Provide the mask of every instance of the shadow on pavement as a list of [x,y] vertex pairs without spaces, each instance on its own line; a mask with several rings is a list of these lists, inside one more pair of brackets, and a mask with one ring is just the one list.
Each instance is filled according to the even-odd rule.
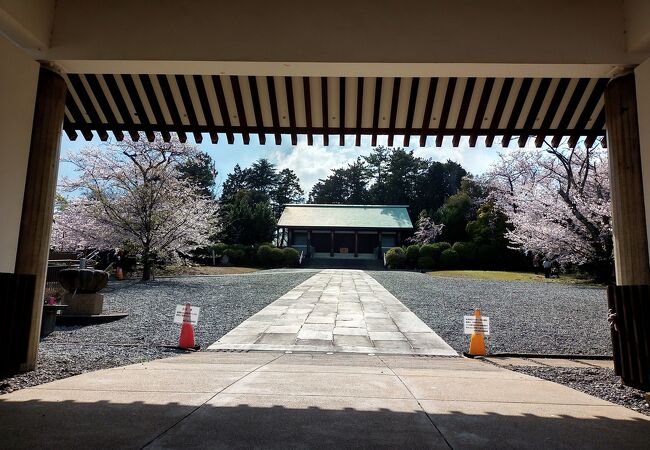
[[[82,392],[79,399],[59,402],[33,399],[37,395],[47,398],[47,389],[41,393],[32,392],[30,400],[0,397],[0,448],[141,448],[148,445],[153,448],[462,448],[646,448],[650,422],[631,417],[618,420],[600,417],[598,413],[611,406],[595,407],[583,418],[542,412],[543,416],[524,414],[509,415],[498,413],[470,414],[453,410],[436,412],[436,404],[422,405],[429,415],[416,407],[402,411],[378,408],[371,411],[362,411],[350,408],[324,409],[309,406],[310,398],[293,398],[302,405],[290,408],[270,405],[262,407],[243,404],[219,405],[202,404],[213,396],[208,393],[176,394],[177,401],[165,403],[145,399],[158,393],[123,393],[127,397],[139,397],[145,400],[117,402],[90,401],[91,392]],[[212,403],[219,403],[219,396],[212,399]],[[101,391],[93,391],[100,397]]]

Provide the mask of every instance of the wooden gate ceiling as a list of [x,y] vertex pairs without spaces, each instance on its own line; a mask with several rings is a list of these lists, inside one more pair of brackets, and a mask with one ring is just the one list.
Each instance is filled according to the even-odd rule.
[[191,75],[66,74],[69,90],[65,111],[64,130],[73,141],[80,132],[86,140],[92,140],[94,131],[104,141],[112,132],[117,140],[122,140],[125,133],[137,140],[141,131],[150,141],[158,131],[166,141],[175,132],[183,142],[189,133],[200,143],[203,134],[208,135],[213,143],[217,143],[220,134],[233,144],[235,134],[240,134],[245,144],[249,144],[251,134],[257,134],[262,145],[270,135],[280,145],[283,135],[289,135],[292,143],[296,144],[298,135],[306,135],[310,145],[315,136],[321,136],[325,145],[337,139],[342,146],[346,135],[356,136],[356,146],[361,145],[361,135],[369,135],[375,147],[378,135],[388,135],[388,145],[409,145],[413,139],[422,146],[433,143],[441,147],[444,136],[450,136],[453,145],[458,147],[461,136],[467,136],[473,148],[481,137],[489,148],[499,136],[505,148],[514,140],[521,148],[531,138],[539,148],[545,140],[555,146],[565,137],[573,147],[581,137],[589,147],[605,136],[605,118],[603,104],[603,94],[608,78],[385,78]]

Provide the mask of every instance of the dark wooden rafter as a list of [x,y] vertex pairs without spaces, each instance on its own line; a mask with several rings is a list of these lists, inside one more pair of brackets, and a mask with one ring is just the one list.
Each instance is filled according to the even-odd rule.
[[208,98],[202,75],[194,75],[193,78],[194,83],[200,103],[202,112],[205,119],[207,128],[213,144],[218,144],[218,136],[214,119]]
[[[93,139],[93,135],[91,129],[96,129],[98,124],[100,123],[99,120],[92,126],[89,124],[81,110],[77,104],[71,92],[67,92],[66,106],[76,123],[83,124],[83,127],[78,128],[86,140],[89,141]],[[101,139],[105,141],[108,137],[107,133],[97,131]],[[68,77],[75,92],[79,90],[75,87],[71,73]],[[87,110],[88,117],[92,122],[94,115],[91,117],[91,112]],[[83,102],[78,91],[77,96],[82,103],[83,107]],[[79,89],[83,90],[83,86]],[[94,110],[90,110],[94,113]]]
[[324,147],[329,145],[329,114],[328,107],[329,99],[328,94],[327,77],[321,77],[320,81],[321,83],[321,99],[322,109],[323,143]]
[[[248,78],[253,106],[254,111],[254,115],[257,127],[263,127],[263,118],[259,96],[259,93],[256,76],[248,76]],[[266,135],[263,133],[258,133],[258,137],[260,145],[265,145],[266,141]]]
[[[548,108],[546,115],[542,121],[541,128],[544,129],[548,129],[554,120],[557,110],[564,96],[569,84],[570,79],[566,78],[561,78],[558,82],[557,86]],[[545,141],[547,135],[543,134],[537,134],[535,141],[535,147],[540,148]]]
[[505,78],[503,83],[492,118],[490,125],[490,131],[485,138],[485,144],[487,147],[491,147],[493,143],[496,134],[495,131],[498,127],[504,112],[507,101],[514,82],[514,78]]
[[[597,117],[594,121],[592,125],[592,129],[600,130],[605,126],[606,118],[605,113],[605,109],[603,108]],[[598,137],[597,135],[589,135],[585,140],[584,144],[586,148],[591,148],[594,144]],[[604,147],[606,147],[606,140],[604,137],[605,143]]]
[[[182,125],[182,121],[174,98],[169,80],[166,75],[157,75],[157,79],[160,86],[163,97],[172,120],[172,124]],[[176,133],[181,143],[184,143],[188,140],[186,135],[183,131],[179,130]]]
[[78,135],[75,129],[75,124],[72,123],[68,118],[64,116],[63,126],[63,130],[71,141],[75,141],[78,137]]
[[345,146],[345,135],[344,131],[345,127],[345,113],[346,103],[345,105],[346,97],[346,77],[340,77],[339,80],[339,125],[340,129],[339,144],[341,146]]
[[[444,128],[446,127],[453,99],[457,80],[456,78],[450,78],[448,83],[446,92],[443,104],[443,108],[441,114],[439,122],[439,128]],[[440,147],[443,143],[444,133],[437,132],[436,135],[436,147]]]
[[[154,116],[154,118],[157,124],[166,124],[165,119],[151,80],[150,76],[146,74],[141,74],[139,78],[145,92],[145,94]],[[168,131],[161,131],[161,134],[165,142],[169,142],[171,139],[171,133]]]
[[[370,135],[372,144],[376,147],[378,134],[387,134],[389,146],[394,145],[394,135],[404,135],[404,146],[409,146],[411,137],[418,136],[421,145],[426,145],[428,136],[436,136],[436,146],[442,145],[444,136],[451,136],[453,146],[459,145],[461,136],[468,136],[470,146],[475,146],[479,136],[486,136],[486,146],[491,146],[495,136],[504,136],[503,145],[507,145],[513,136],[518,136],[518,144],[523,147],[530,136],[535,136],[536,145],[541,145],[546,136],[568,136],[571,147],[583,136],[592,145],[604,135],[604,123],[595,116],[595,109],[600,103],[607,79],[552,80],[546,77],[536,80],[507,78],[497,95],[496,78],[486,78],[480,89],[476,78],[468,78],[462,90],[457,84],[458,78],[449,78],[441,103],[441,110],[434,126],[430,128],[439,87],[437,78],[430,78],[428,88],[424,88],[420,78],[412,78],[409,89],[403,85],[401,78],[395,78],[390,92],[385,92],[384,80],[377,77],[373,94],[366,92],[366,79],[360,76],[355,79],[321,77],[321,104],[315,104],[310,77],[302,76],[304,96],[296,96],[294,78],[288,77],[228,76],[233,90],[221,84],[227,79],[220,76],[153,75],[70,74],[67,80],[70,90],[66,103],[65,133],[72,139],[80,132],[90,141],[95,133],[105,140],[110,132],[120,141],[127,131],[135,141],[143,132],[152,141],[158,132],[168,141],[175,132],[183,142],[187,133],[193,133],[196,142],[201,142],[203,133],[209,133],[213,143],[218,142],[218,134],[225,133],[233,144],[235,134],[241,134],[245,143],[249,143],[250,134],[258,134],[263,145],[267,134],[274,134],[279,145],[282,134],[288,134],[295,146],[299,134],[306,134],[308,144],[313,144],[315,134],[324,135],[323,143],[328,146],[330,132],[338,136],[340,145],[345,145],[345,136],[355,136],[355,145],[360,146],[362,135]],[[281,123],[278,103],[283,104],[285,93],[279,99],[277,82],[285,83],[288,121]],[[261,83],[267,83],[271,123],[264,124]],[[336,112],[331,110],[328,83],[338,83],[337,97],[339,105]],[[314,108],[322,108],[323,123],[313,123]],[[366,106],[373,117],[365,128],[363,123]],[[458,106],[458,117],[454,121],[451,117],[452,104]],[[216,107],[222,112],[223,124],[215,121]],[[305,122],[298,125],[298,114],[305,107]],[[416,104],[422,107],[422,120],[416,119]],[[487,118],[488,108],[493,102],[496,106]],[[346,89],[351,82],[356,82],[356,89]],[[237,126],[232,123],[233,117],[240,117]],[[521,83],[521,88],[515,91],[513,83]],[[382,117],[382,102],[387,109]],[[576,88],[570,92],[568,87],[574,84]],[[246,101],[249,91],[251,102]]]
[[373,114],[372,127],[373,131],[371,139],[371,144],[373,147],[377,145],[377,140],[379,124],[380,106],[381,102],[382,88],[382,78],[378,77],[376,79],[374,101],[374,107]]
[[111,130],[117,140],[120,141],[124,139],[124,134],[120,128],[119,123],[105,95],[97,77],[95,74],[87,74],[85,77],[89,87],[95,98],[101,111],[104,115],[109,125],[112,126]]
[[231,75],[230,78],[232,88],[235,101],[235,105],[240,126],[243,142],[247,146],[250,142],[250,135],[248,131],[248,127],[246,115],[245,110],[243,103],[241,87],[239,81],[239,77],[235,75]]
[[[580,78],[578,81],[560,121],[558,125],[558,129],[565,130],[570,122],[583,95],[589,83],[589,78]],[[562,134],[556,133],[553,137],[551,143],[552,147],[557,147],[560,143],[563,136]]]
[[155,134],[153,130],[153,127],[150,123],[145,109],[138,92],[132,75],[123,75],[122,80],[135,110],[135,114],[137,115],[140,122],[141,128],[144,132],[149,142],[155,141]]
[[[510,115],[506,128],[508,130],[513,130],[520,118],[522,110],[532,85],[533,78],[524,78],[522,82]],[[507,148],[512,138],[512,133],[505,133],[502,138],[502,147]]]
[[[187,83],[184,75],[176,75],[175,80],[178,87],[182,102],[190,125],[198,130],[198,121]],[[193,134],[195,142],[198,144],[202,143],[203,138],[201,133],[196,130]]]
[[438,78],[431,78],[430,81],[427,96],[424,113],[422,127],[422,132],[420,136],[420,146],[423,147],[426,145],[426,140],[428,136],[429,125],[430,123],[433,110],[433,106],[435,99],[436,90],[437,88]]
[[303,80],[303,87],[305,103],[306,126],[308,131],[307,132],[307,141],[308,145],[313,145],[313,134],[312,129],[313,125],[312,120],[312,114],[310,77],[304,75]]
[[[476,83],[476,78],[468,78],[464,92],[456,124],[456,128],[464,128],[464,126]],[[452,139],[452,143],[453,147],[458,147],[460,142],[461,134],[459,133],[455,133]]]
[[230,116],[222,84],[221,77],[218,75],[212,75],[211,79],[213,87],[217,100],[218,105],[221,115],[224,126],[226,129],[226,137],[229,144],[234,144],[234,136],[231,123]]
[[[485,113],[490,99],[495,81],[495,78],[491,77],[490,78],[486,78],[478,105],[472,128],[479,131],[484,120]],[[478,131],[473,133],[469,137],[469,147],[475,147],[478,137]]]
[[[524,123],[524,128],[529,129],[533,127],[538,115],[551,83],[551,78],[543,78],[540,82],[536,93]],[[521,149],[526,145],[529,135],[527,134],[521,134],[518,139],[518,145]]]
[[[445,136],[453,136],[457,131],[463,136],[468,136],[475,132],[481,135],[486,135],[491,132],[500,135],[510,132],[510,130],[503,128],[493,130],[468,128],[459,129],[447,126],[448,127],[429,130],[429,135],[434,136],[439,133]],[[186,133],[191,133],[196,130],[190,125],[185,125],[179,126],[166,124],[161,126],[156,124],[145,127],[140,127],[143,131],[150,130],[155,133],[163,131],[173,133],[178,129]],[[556,128],[543,130],[538,128],[528,129],[521,128],[514,130],[516,134],[523,133],[533,134],[539,132],[548,134],[549,135],[558,132],[566,136],[570,135],[574,131],[568,129],[560,130]],[[260,127],[254,126],[248,126],[249,133],[254,134],[262,132],[270,134],[275,133],[275,128],[267,126]],[[289,134],[293,131],[299,135],[307,133],[307,128],[302,125],[292,130],[287,126],[277,129],[282,134]],[[416,128],[397,127],[395,130],[396,135],[403,135],[406,133],[413,135],[420,133],[422,129]],[[583,131],[582,136],[596,136],[600,137],[605,135],[605,130],[588,129]],[[347,127],[343,130],[346,135],[353,135],[359,130],[355,127]],[[362,135],[371,135],[375,130],[371,128],[360,128]],[[101,124],[96,128],[107,132],[111,131],[108,124]],[[321,135],[324,131],[322,127],[312,127],[314,134]],[[226,127],[218,125],[216,128],[218,133],[226,133]],[[207,126],[201,125],[198,130],[203,133],[207,133]],[[238,126],[228,129],[236,134],[240,132]],[[340,131],[337,126],[336,133]],[[72,121],[71,124],[76,125]]]
[[281,145],[281,137],[279,115],[277,104],[277,96],[275,88],[275,81],[273,76],[266,76],[270,104],[272,120],[272,124],[274,132],[275,140],[276,145]]
[[401,78],[395,77],[393,80],[391,108],[389,120],[389,124],[387,145],[391,147],[393,146],[396,124],[397,116],[397,112],[399,100],[401,84]]
[[103,79],[116,106],[122,118],[124,124],[129,133],[130,136],[133,141],[138,141],[140,136],[139,132],[137,130],[137,126],[132,119],[131,112],[128,108],[116,81],[115,77],[112,75],[103,75]]
[[[592,91],[578,119],[574,128],[578,130],[583,130],[586,126],[593,114],[595,108],[603,94],[609,80],[604,78],[601,78],[596,82]],[[568,141],[568,145],[571,149],[575,147],[580,137],[580,134],[572,134]]]
[[[414,77],[412,80],[407,109],[406,126],[412,129],[414,125],[413,123],[419,85],[420,78]],[[412,136],[408,133],[404,135],[403,145],[407,148],[410,144],[410,136]]]
[[358,130],[356,134],[355,143],[356,147],[361,145],[361,134],[360,130],[362,127],[363,110],[364,90],[364,77],[357,77],[357,92],[356,115],[356,119],[355,123]]
[[74,121],[74,126],[84,137],[88,141],[93,140],[93,135],[89,128],[87,123],[72,96],[68,91],[66,102],[66,108],[72,117]]
[[292,145],[297,145],[297,133],[295,132],[296,126],[296,118],[294,98],[293,84],[293,80],[291,76],[284,77],[285,82],[286,98],[288,108],[289,128],[294,131],[290,132],[290,137]]

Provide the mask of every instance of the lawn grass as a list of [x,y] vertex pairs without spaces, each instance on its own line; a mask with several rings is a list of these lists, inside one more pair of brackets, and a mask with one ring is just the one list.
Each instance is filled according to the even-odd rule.
[[558,283],[596,285],[593,281],[588,279],[582,278],[572,274],[563,274],[558,278],[545,278],[543,274],[537,274],[526,272],[496,271],[474,270],[441,270],[427,273],[432,276],[443,277],[463,278],[485,280],[514,281],[536,281]]

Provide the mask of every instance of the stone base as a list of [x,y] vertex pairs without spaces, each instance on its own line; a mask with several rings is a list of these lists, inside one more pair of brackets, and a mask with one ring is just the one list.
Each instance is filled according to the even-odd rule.
[[64,312],[65,315],[92,315],[101,314],[103,305],[103,295],[99,293],[83,294],[79,294],[66,293],[63,297],[63,303],[68,305],[68,307]]

